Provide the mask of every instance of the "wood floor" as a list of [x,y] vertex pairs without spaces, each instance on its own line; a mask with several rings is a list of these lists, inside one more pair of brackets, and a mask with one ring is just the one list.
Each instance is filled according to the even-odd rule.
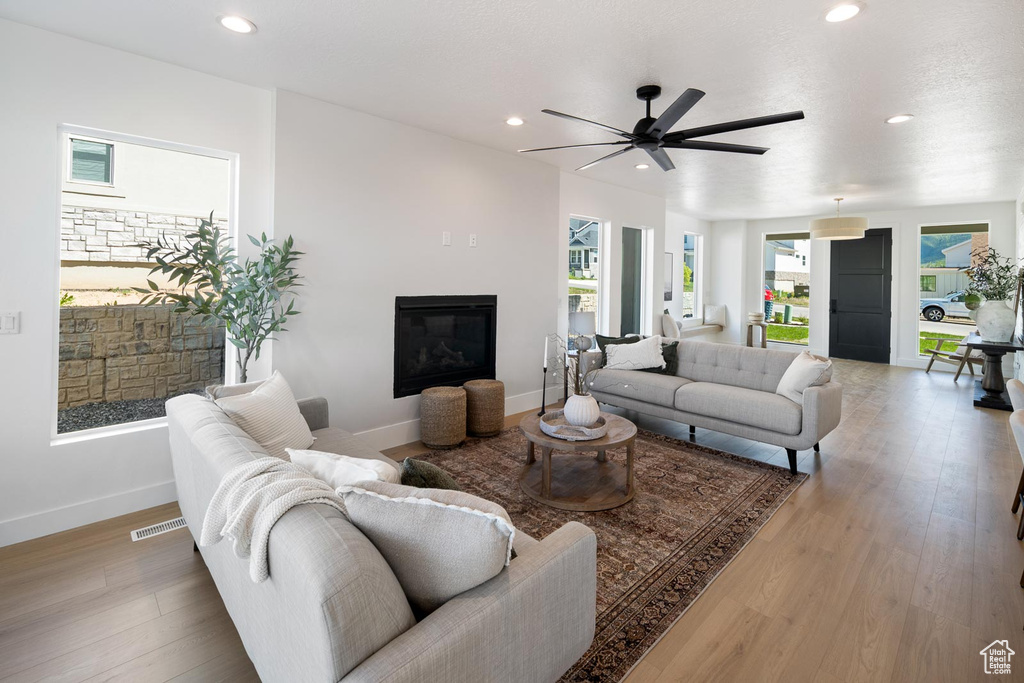
[[[1019,586],[1024,547],[1015,537],[1017,519],[1009,509],[1022,464],[1007,428],[1007,414],[973,408],[970,382],[954,386],[951,375],[840,361],[835,375],[844,385],[844,423],[822,442],[821,456],[801,452],[799,468],[812,475],[635,669],[628,681],[960,681],[1012,679],[984,675],[979,650],[996,639],[1007,639],[1015,651],[1013,680],[1024,680],[1024,591]],[[257,679],[199,555],[193,553],[187,529],[132,544],[128,531],[179,515],[173,504],[0,549],[0,680],[244,681]],[[785,466],[784,450],[698,429],[697,442]],[[640,426],[685,438],[687,429],[666,421],[638,418]],[[396,459],[423,451],[414,443],[391,451]]]

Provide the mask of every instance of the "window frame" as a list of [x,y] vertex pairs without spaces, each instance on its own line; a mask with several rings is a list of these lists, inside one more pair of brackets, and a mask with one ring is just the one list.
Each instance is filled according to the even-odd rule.
[[[694,266],[693,270],[694,276],[694,312],[692,317],[682,319],[683,327],[703,325],[704,319],[703,300],[704,278],[704,268],[703,247],[704,235],[696,232],[683,231],[682,264],[686,264],[686,253],[685,240],[686,236],[694,237]],[[683,270],[683,276],[680,280],[683,289],[681,293],[685,293],[685,270]]]
[[[117,149],[117,143],[113,140],[89,136],[68,133],[66,137],[66,182],[70,183],[103,187],[115,187],[115,180]],[[73,143],[76,140],[106,145],[110,147],[109,176],[111,181],[107,182],[78,179],[73,177]]]
[[[227,235],[234,248],[238,247],[239,177],[240,153],[128,134],[89,128],[71,124],[61,124],[56,127],[56,132],[61,143],[57,148],[60,152],[54,162],[59,177],[70,164],[70,138],[93,140],[116,146],[120,143],[133,144],[225,160],[229,162],[230,193]],[[142,431],[167,428],[167,417],[148,419],[63,433],[57,432],[59,379],[60,341],[60,306],[55,304],[52,308],[52,340],[51,360],[53,369],[49,396],[50,408],[50,446],[59,446]],[[56,223],[53,229],[54,258],[51,272],[50,299],[56,303],[59,299],[61,280],[60,244],[61,240],[60,219],[62,212],[64,188],[58,188],[54,198]],[[224,356],[225,384],[238,384],[239,372],[237,365],[237,349],[226,340]],[[73,181],[74,183],[89,184],[85,181]]]

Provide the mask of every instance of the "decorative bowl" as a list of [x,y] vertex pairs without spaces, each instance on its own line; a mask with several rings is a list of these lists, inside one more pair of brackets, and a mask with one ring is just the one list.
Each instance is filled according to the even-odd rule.
[[550,436],[568,441],[582,441],[598,439],[606,435],[608,431],[608,426],[606,420],[600,416],[595,423],[586,427],[573,426],[566,421],[563,411],[546,412],[539,420],[539,426],[542,432]]

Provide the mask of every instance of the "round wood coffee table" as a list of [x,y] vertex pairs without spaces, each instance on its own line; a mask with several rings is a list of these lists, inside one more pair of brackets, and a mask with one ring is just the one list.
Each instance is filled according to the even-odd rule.
[[[603,438],[587,441],[568,441],[549,436],[539,429],[539,416],[531,414],[523,418],[519,426],[528,441],[526,463],[521,473],[519,483],[523,492],[538,502],[555,508],[577,511],[597,511],[618,507],[630,501],[635,494],[634,479],[634,445],[637,429],[632,422],[616,415],[601,412],[610,427],[608,432]],[[626,449],[626,466],[608,460],[607,451],[621,447]],[[541,458],[536,459],[535,447],[541,448]]]

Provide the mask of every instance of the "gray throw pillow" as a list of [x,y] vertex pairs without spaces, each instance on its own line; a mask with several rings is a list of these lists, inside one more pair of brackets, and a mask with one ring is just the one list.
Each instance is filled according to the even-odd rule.
[[431,463],[407,457],[402,463],[401,470],[401,485],[419,488],[441,489],[461,491],[462,489],[452,477],[441,468]]
[[350,521],[372,542],[389,564],[417,615],[425,616],[452,598],[485,582],[500,573],[510,560],[515,530],[507,513],[501,506],[461,491],[417,488],[377,481],[365,481],[356,485],[339,487],[338,493],[343,497]]

